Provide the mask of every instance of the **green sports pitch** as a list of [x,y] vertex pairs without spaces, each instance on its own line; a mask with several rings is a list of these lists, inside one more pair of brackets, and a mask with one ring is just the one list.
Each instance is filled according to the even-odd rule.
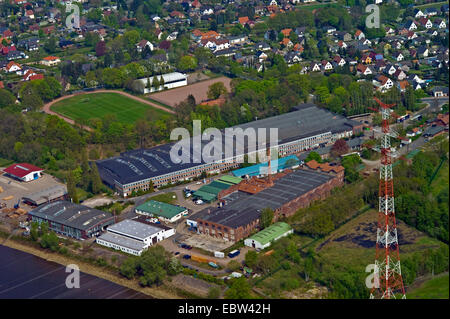
[[131,124],[140,118],[149,117],[155,120],[171,116],[169,113],[132,99],[117,93],[92,93],[77,95],[60,101],[51,106],[51,110],[74,120],[82,120],[101,119],[108,114],[114,114],[119,122],[126,124]]

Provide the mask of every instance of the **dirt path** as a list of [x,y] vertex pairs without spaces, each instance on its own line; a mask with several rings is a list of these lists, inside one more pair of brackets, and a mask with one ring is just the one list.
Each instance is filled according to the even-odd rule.
[[[107,90],[101,89],[103,90],[98,90],[90,92],[84,92],[63,96],[52,101],[44,105],[42,109],[46,114],[55,115],[69,123],[73,125],[75,124],[75,121],[51,110],[51,106],[56,103],[63,100],[79,95],[93,94],[98,93],[117,93],[137,101],[143,103],[172,114],[176,114],[174,111],[157,104],[145,99],[140,98],[125,92],[117,90]],[[88,131],[92,131],[94,130],[90,127],[83,125],[82,128]]]

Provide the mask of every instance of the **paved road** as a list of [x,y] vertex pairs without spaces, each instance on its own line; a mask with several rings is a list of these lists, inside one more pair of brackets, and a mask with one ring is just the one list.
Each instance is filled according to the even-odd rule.
[[[42,109],[45,113],[57,116],[69,123],[73,125],[75,124],[74,120],[73,120],[58,113],[51,111],[51,106],[56,103],[63,100],[79,95],[91,94],[100,93],[117,93],[132,99],[151,106],[172,114],[176,114],[173,110],[169,109],[145,99],[140,98],[125,92],[117,90],[106,90],[102,89],[98,90],[89,92],[82,92],[69,95],[63,96],[52,101],[44,105]],[[83,125],[82,128],[88,131],[93,131],[93,129],[87,126]]]

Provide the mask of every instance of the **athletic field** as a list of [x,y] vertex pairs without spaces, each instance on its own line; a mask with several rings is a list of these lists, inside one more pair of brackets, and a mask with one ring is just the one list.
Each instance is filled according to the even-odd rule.
[[140,118],[144,118],[149,112],[152,118],[156,120],[161,118],[171,116],[167,112],[155,108],[117,93],[94,93],[92,94],[83,94],[71,97],[60,101],[51,106],[51,110],[62,115],[74,120],[88,120],[96,118],[101,119],[108,114],[114,114],[119,122],[129,124],[133,123]]

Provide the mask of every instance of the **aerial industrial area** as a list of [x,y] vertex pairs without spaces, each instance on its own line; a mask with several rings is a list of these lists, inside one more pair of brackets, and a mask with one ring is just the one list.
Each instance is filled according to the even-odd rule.
[[[448,298],[448,132],[449,128],[448,77],[448,3],[444,1],[373,1],[381,13],[381,26],[375,29],[365,25],[367,1],[221,0],[42,1],[0,0],[0,247],[8,247],[64,265],[80,265],[81,271],[117,284],[117,292],[106,296],[91,287],[87,293],[97,298],[146,297],[166,299],[344,299],[393,298],[434,299]],[[66,290],[27,290],[6,274],[21,268],[12,260],[0,270],[0,298],[72,298]],[[381,285],[367,286],[367,267],[372,265]],[[53,282],[57,279],[38,274],[29,281]],[[177,161],[180,140],[188,156]],[[258,132],[258,148],[250,143],[251,132]],[[188,138],[173,137],[176,130],[186,132]]]

